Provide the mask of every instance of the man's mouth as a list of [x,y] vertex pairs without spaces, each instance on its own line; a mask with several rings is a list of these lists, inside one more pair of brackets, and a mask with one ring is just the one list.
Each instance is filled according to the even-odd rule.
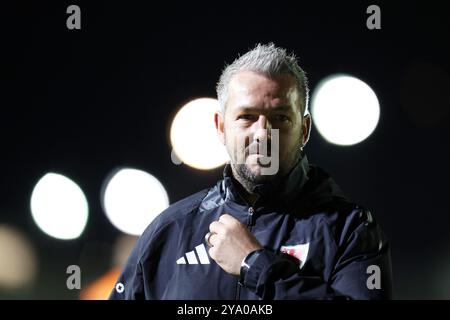
[[253,156],[253,159],[251,159],[251,164],[256,164],[262,167],[270,167],[271,163],[271,158],[262,154],[254,153],[249,155],[248,156],[248,157]]
[[259,143],[252,145],[249,146],[246,151],[248,155],[255,155],[271,157],[271,143],[269,142],[262,142],[264,143]]

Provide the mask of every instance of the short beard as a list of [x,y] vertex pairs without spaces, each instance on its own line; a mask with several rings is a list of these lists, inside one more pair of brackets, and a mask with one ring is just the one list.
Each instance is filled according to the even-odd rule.
[[301,158],[301,150],[299,149],[297,154],[292,164],[288,168],[284,168],[280,167],[277,173],[273,175],[256,174],[245,164],[239,164],[231,163],[235,179],[239,182],[248,193],[252,194],[257,193],[256,191],[257,187],[263,186],[268,187],[275,187],[279,185],[285,177],[292,169],[298,162]]
[[232,164],[233,169],[234,168],[233,172],[235,173],[235,178],[239,181],[246,191],[250,193],[254,193],[254,190],[257,185],[265,184],[271,181],[276,179],[276,177],[279,173],[272,175],[264,175],[260,174],[258,175],[251,171],[249,167],[245,164]]
[[[293,162],[289,168],[283,168],[280,163],[279,169],[276,174],[272,175],[258,175],[252,172],[249,167],[245,164],[240,164],[234,163],[233,156],[228,149],[230,156],[231,162],[230,163],[234,177],[242,186],[248,193],[252,194],[256,194],[256,187],[258,186],[271,184],[272,186],[276,186],[282,181],[286,174],[290,172],[293,167],[298,163],[302,156],[302,152],[300,147],[297,152],[296,156]],[[226,132],[224,132],[225,146],[227,139]]]

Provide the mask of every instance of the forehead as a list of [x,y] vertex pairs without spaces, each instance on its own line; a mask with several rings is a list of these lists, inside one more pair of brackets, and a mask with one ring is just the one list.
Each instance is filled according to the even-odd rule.
[[[264,103],[265,104],[278,101],[281,103],[295,102],[298,97],[298,91],[296,85],[295,78],[288,74],[278,75],[270,78],[264,75],[249,71],[241,71],[233,76],[229,83],[228,94],[228,101],[232,104],[237,102],[237,100],[246,100],[245,103],[252,105]],[[240,103],[244,103],[244,101],[239,101]]]

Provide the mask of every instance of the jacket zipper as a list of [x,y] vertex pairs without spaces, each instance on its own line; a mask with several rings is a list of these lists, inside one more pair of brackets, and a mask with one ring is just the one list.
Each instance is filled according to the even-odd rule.
[[[253,223],[254,209],[253,207],[249,207],[248,211],[247,222],[247,228],[251,231]],[[235,300],[240,300],[240,285],[238,281],[236,289],[236,293]]]

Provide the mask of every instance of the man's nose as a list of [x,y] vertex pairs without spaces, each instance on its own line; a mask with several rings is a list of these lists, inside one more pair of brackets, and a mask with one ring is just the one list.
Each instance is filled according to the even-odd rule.
[[253,139],[254,140],[262,141],[270,139],[271,131],[271,126],[270,122],[266,116],[262,115],[261,114],[255,124],[256,127]]

